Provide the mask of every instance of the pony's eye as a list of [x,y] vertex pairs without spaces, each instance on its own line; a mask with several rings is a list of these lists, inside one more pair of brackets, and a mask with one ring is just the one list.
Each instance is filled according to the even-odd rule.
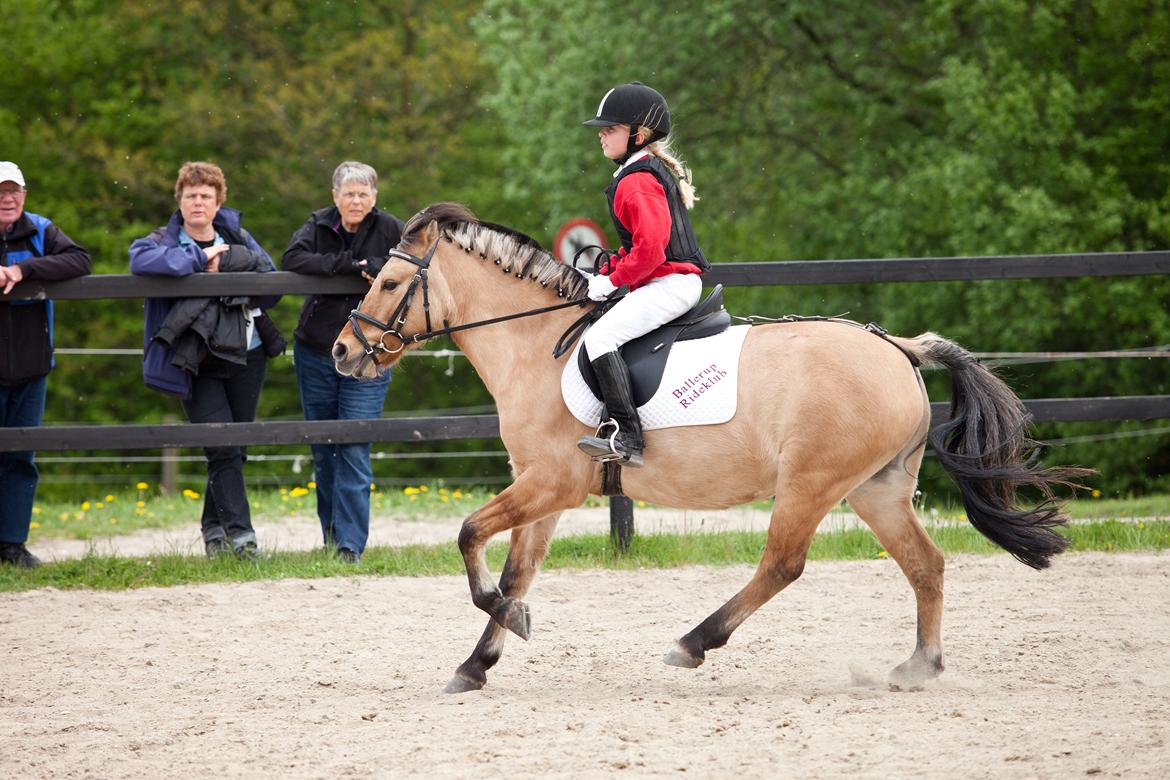
[[382,285],[384,291],[391,292],[395,290],[399,283],[391,280],[385,280]]

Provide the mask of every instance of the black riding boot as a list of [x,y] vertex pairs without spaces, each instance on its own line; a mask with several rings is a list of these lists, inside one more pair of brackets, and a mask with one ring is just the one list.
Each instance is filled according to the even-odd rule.
[[609,419],[602,422],[594,436],[585,436],[578,443],[578,448],[598,461],[612,461],[631,467],[641,467],[643,463],[642,453],[644,445],[641,424],[633,397],[628,368],[617,350],[590,361],[598,382]]

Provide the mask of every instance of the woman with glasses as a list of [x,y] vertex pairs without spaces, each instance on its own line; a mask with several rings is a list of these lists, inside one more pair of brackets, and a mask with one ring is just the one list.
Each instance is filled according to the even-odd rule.
[[[398,218],[377,208],[377,173],[370,165],[348,160],[338,165],[332,176],[332,206],[315,211],[291,239],[282,259],[283,270],[305,274],[358,276],[371,285],[401,237],[402,223]],[[294,360],[303,411],[307,421],[379,418],[390,381],[390,373],[370,383],[337,374],[331,354],[334,341],[347,324],[350,312],[361,304],[362,292],[349,295],[314,295],[305,301],[295,333]],[[371,477],[370,443],[312,444],[318,513],[326,548],[335,551],[344,562],[358,564],[368,539]]]

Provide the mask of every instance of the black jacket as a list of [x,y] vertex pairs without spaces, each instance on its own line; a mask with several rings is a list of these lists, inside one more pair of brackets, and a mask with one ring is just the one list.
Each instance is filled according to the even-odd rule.
[[[236,364],[246,364],[247,358],[246,325],[243,308],[250,304],[247,296],[177,298],[154,337],[174,350],[172,364],[191,374],[198,374],[201,366],[208,355]],[[262,272],[270,270],[267,258],[241,244],[232,244],[229,250],[220,256],[219,272]]]
[[[52,302],[40,301],[0,303],[0,386],[15,386],[47,375],[52,368]],[[76,243],[55,225],[50,224],[44,233],[44,254],[37,256],[32,240],[37,230],[25,213],[7,231],[0,233],[0,265],[12,265],[9,255],[22,256],[32,252],[33,256],[19,262],[24,276],[20,285],[32,280],[59,281],[89,274],[92,266],[88,251]]]
[[[350,250],[345,250],[339,210],[334,206],[316,211],[293,236],[281,259],[282,270],[305,274],[324,275],[348,274],[361,275],[354,261],[376,258],[379,267],[401,239],[402,221],[390,214],[373,208],[359,226]],[[350,312],[360,304],[363,294],[353,295],[314,295],[306,300],[294,335],[297,341],[320,354],[328,356],[335,340],[347,322]]]

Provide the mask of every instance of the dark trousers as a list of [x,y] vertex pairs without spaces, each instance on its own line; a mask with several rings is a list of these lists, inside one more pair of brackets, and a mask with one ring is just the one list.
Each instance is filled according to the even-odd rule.
[[[193,382],[191,398],[182,402],[189,422],[196,423],[252,422],[255,418],[259,396],[266,372],[267,359],[261,347],[248,351],[246,365],[231,364],[214,358],[205,360]],[[203,512],[201,522],[204,542],[226,538],[234,548],[257,539],[252,525],[243,471],[246,454],[244,447],[209,447],[204,449],[208,471]]]
[[[0,542],[24,543],[28,537],[39,473],[32,450],[31,451],[0,452]],[[0,386],[0,428],[40,426],[42,419],[46,397],[47,378],[44,377],[10,387]],[[0,431],[0,436],[8,435]]]

